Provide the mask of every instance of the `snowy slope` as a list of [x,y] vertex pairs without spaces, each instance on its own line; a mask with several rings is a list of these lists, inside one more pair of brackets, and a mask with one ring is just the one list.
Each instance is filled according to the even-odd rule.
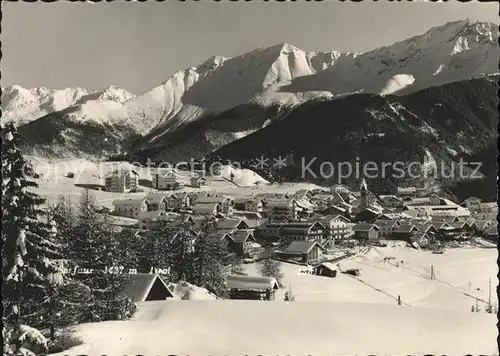
[[[429,87],[498,72],[499,51],[496,41],[498,36],[495,25],[464,20],[433,28],[423,34],[398,43],[362,54],[331,52],[326,53],[306,52],[289,44],[285,44],[259,49],[234,58],[214,57],[199,66],[180,71],[162,85],[150,92],[125,104],[133,106],[133,111],[127,110],[131,116],[138,115],[158,124],[142,142],[141,148],[160,146],[172,140],[171,134],[179,126],[212,114],[226,111],[245,103],[249,103],[264,106],[292,106],[312,99],[337,97],[352,93],[408,94]],[[214,131],[204,138],[215,148],[222,142],[227,143],[263,127],[255,124],[250,130],[237,128],[228,133]],[[234,125],[244,126],[246,122],[239,122]]]
[[449,355],[470,354],[497,354],[496,337],[497,333],[495,316],[481,313],[460,312],[359,303],[309,302],[277,302],[216,300],[212,301],[164,301],[140,303],[137,315],[130,321],[105,322],[80,325],[77,335],[84,343],[58,355],[133,355],[158,355],[167,353],[177,355],[261,355],[331,355],[336,354],[406,355],[443,354]]
[[61,111],[80,103],[85,103],[89,101],[95,101],[100,103],[109,102],[122,102],[131,99],[134,95],[122,89],[112,86],[101,92],[80,88],[68,88],[60,90],[54,90],[43,87],[31,89],[26,89],[18,85],[14,85],[2,89],[2,123],[13,121],[20,125],[30,122],[53,112]]
[[130,117],[139,116],[157,125],[149,137],[149,143],[154,143],[179,126],[197,120],[200,116],[221,112],[254,100],[259,103],[293,103],[302,102],[314,96],[328,96],[328,93],[317,92],[311,95],[300,93],[277,93],[282,85],[290,83],[293,79],[313,74],[331,66],[341,58],[352,55],[335,52],[327,53],[305,52],[287,43],[274,46],[261,48],[234,58],[213,57],[198,66],[179,71],[164,83],[151,91],[126,103],[125,106]]
[[332,67],[313,76],[297,79],[287,90],[296,91],[322,90],[334,93],[345,92],[352,92],[362,90],[367,93],[379,93],[385,89],[389,82],[397,80],[399,75],[409,78],[414,78],[413,83],[397,94],[406,94],[430,87],[480,76],[486,74],[498,73],[498,63],[500,52],[498,45],[498,26],[492,23],[485,23],[469,20],[461,20],[432,28],[422,35],[416,36],[389,46],[379,48],[359,55],[349,62],[341,61]]
[[[307,52],[285,43],[252,51],[232,58],[214,56],[198,66],[178,71],[162,84],[141,95],[122,102],[127,96],[121,96],[119,100],[87,101],[81,105],[70,108],[68,119],[72,122],[88,122],[114,126],[118,125],[130,128],[133,133],[144,136],[134,142],[134,151],[155,148],[175,152],[174,156],[192,156],[201,142],[202,148],[200,152],[211,151],[260,129],[298,104],[315,99],[332,99],[355,93],[367,93],[404,95],[426,88],[498,72],[498,62],[500,51],[497,45],[498,32],[494,24],[464,20],[449,23],[431,29],[425,33],[386,47],[378,48],[363,54],[333,52]],[[211,120],[218,115],[245,105],[259,106],[263,108],[274,108],[275,114],[261,110],[249,120],[240,116],[233,119],[229,130],[210,126]],[[34,118],[40,110],[37,97],[8,105],[12,113],[6,116]],[[186,132],[185,127],[201,121],[202,128]],[[66,101],[71,105],[78,99]]]

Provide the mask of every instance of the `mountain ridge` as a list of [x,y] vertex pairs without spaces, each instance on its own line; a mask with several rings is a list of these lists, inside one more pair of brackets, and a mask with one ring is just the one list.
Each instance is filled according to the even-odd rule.
[[[190,154],[188,148],[174,147],[172,143],[185,141],[192,127],[199,127],[203,132],[193,132],[193,136],[204,140],[205,150],[213,150],[261,129],[276,119],[286,117],[293,107],[312,100],[330,100],[358,93],[367,93],[404,96],[427,88],[486,75],[498,73],[498,57],[500,52],[494,40],[499,33],[493,24],[467,20],[462,20],[431,28],[423,34],[363,53],[321,52],[307,52],[287,43],[260,48],[234,57],[212,56],[199,65],[180,70],[152,90],[124,101],[116,100],[89,100],[42,118],[50,126],[63,131],[64,127],[50,121],[62,119],[73,123],[73,133],[67,132],[69,145],[75,145],[79,134],[78,122],[84,126],[111,127],[111,136],[123,137],[127,143],[116,147],[117,151],[178,150],[180,156]],[[43,152],[46,147],[33,147],[37,152]],[[247,119],[240,113],[246,111],[250,114]],[[72,147],[71,154],[78,151],[78,147]],[[226,118],[221,128],[221,116]],[[113,132],[113,127],[121,127]],[[65,153],[61,146],[60,154]]]

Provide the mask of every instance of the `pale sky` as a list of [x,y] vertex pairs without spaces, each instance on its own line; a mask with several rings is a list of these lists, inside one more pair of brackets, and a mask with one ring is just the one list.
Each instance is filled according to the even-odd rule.
[[220,3],[209,1],[195,2],[189,0],[185,2],[159,2],[132,3],[116,1],[109,3],[72,3],[60,1],[53,3],[2,2],[2,87],[15,84],[28,88],[43,86],[56,89],[74,86],[100,90],[114,84],[136,94],[140,94],[160,84],[178,70],[197,65],[214,55],[233,56],[258,48],[285,42],[308,51],[347,51],[362,52],[425,32],[431,27],[453,21],[468,18],[498,23],[498,5],[494,3],[487,4],[474,1],[465,4],[454,0],[445,3],[368,1],[360,3],[332,1],[306,3],[302,0],[295,3],[255,2]]

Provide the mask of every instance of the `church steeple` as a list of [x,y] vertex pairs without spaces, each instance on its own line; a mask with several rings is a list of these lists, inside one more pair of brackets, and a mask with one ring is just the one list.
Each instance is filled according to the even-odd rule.
[[367,184],[364,177],[363,177],[361,182],[360,189],[361,192],[366,191],[364,192],[368,191]]
[[367,184],[363,176],[360,187],[360,208],[364,208],[368,206],[368,189]]

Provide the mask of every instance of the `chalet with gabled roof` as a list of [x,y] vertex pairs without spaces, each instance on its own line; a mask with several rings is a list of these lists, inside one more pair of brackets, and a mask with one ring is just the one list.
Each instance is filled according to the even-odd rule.
[[278,241],[281,235],[281,229],[286,223],[285,221],[281,222],[268,222],[259,226],[255,230],[255,236],[260,239],[274,242]]
[[378,219],[374,221],[374,224],[378,226],[380,229],[380,233],[381,237],[387,237],[392,236],[394,230],[398,228],[401,224],[400,220],[398,219],[380,220]]
[[224,218],[216,221],[215,224],[216,229],[219,230],[228,232],[231,234],[237,231],[238,230],[245,230],[249,229],[249,226],[245,219],[237,218]]
[[326,227],[321,223],[317,221],[292,221],[286,223],[281,227],[280,231],[280,235],[281,239],[288,242],[297,241],[316,241],[322,244],[327,237]]
[[402,240],[406,239],[415,234],[419,232],[419,229],[413,224],[403,224],[393,229],[392,234],[391,236],[396,239],[400,239]]
[[250,276],[236,275],[230,275],[226,277],[226,285],[230,299],[239,299],[262,300],[275,300],[275,292],[279,287],[277,280],[273,277]]
[[252,257],[255,253],[258,245],[255,238],[252,230],[237,230],[231,234],[232,243],[230,249],[237,254],[242,257]]
[[322,256],[324,249],[318,242],[314,241],[292,241],[284,251],[278,254],[281,258],[298,262],[310,264],[314,264],[318,263],[322,260]]
[[148,273],[133,273],[131,274],[127,274],[128,282],[123,291],[118,294],[120,295],[127,296],[131,298],[133,302],[137,303],[139,302],[156,301],[174,298],[174,294],[165,281],[158,274]]
[[190,177],[190,186],[195,188],[199,188],[207,184],[207,181],[205,177],[200,176]]
[[121,216],[133,218],[137,218],[141,212],[147,211],[148,205],[148,201],[144,198],[130,198],[128,199],[118,199],[113,201],[114,211],[116,215]]
[[253,212],[260,213],[264,212],[264,201],[263,199],[247,197],[248,198],[243,198],[235,199],[234,202],[234,208],[239,211]]
[[168,206],[173,210],[178,211],[178,210],[190,208],[192,204],[192,198],[189,193],[185,192],[180,192],[173,194],[168,197]]
[[[223,195],[219,196],[198,196],[195,202],[195,206],[199,207],[204,204],[213,206],[213,204],[219,204],[221,210],[220,212],[225,215],[232,215],[234,208],[234,200],[232,197]],[[193,210],[195,210],[194,208],[193,206]]]
[[353,226],[354,238],[358,239],[359,240],[378,240],[379,238],[379,233],[380,229],[377,225],[364,223],[358,223]]
[[168,200],[167,196],[164,194],[149,194],[146,196],[147,204],[147,211],[164,211],[169,210],[168,207],[169,207]]

